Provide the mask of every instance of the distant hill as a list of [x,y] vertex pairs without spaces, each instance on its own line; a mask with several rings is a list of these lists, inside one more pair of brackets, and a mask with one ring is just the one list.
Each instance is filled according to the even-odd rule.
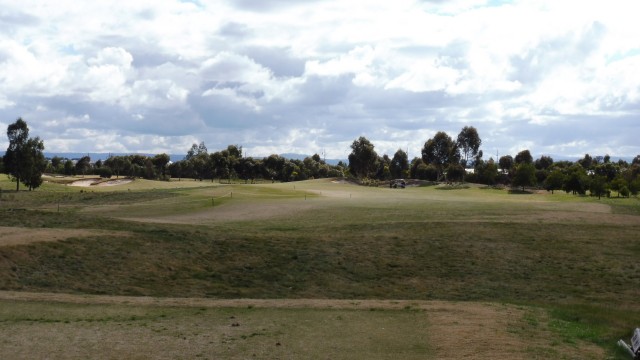
[[[121,156],[132,155],[136,154],[153,157],[158,154],[136,153],[84,153],[62,152],[45,152],[45,158],[52,158],[56,156],[63,158],[70,159],[79,159],[85,156],[89,156],[93,162],[99,160],[103,161],[107,159],[111,156]],[[185,155],[170,155],[170,161],[175,162],[184,159]]]
[[[303,160],[307,157],[313,156],[311,155],[292,153],[283,153],[285,154],[280,154],[280,156],[287,159],[296,160]],[[336,165],[341,161],[348,164],[348,160],[344,159],[325,159],[325,162],[330,165]]]

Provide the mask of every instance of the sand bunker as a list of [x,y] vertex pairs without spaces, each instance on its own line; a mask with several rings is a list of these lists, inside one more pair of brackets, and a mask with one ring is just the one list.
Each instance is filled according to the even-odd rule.
[[73,186],[81,187],[102,186],[111,186],[122,185],[130,183],[134,180],[130,179],[123,179],[109,180],[105,181],[102,179],[85,179],[79,180],[73,182],[68,185]]
[[85,187],[89,187],[101,181],[98,179],[87,179],[85,180],[78,180],[73,182],[68,185],[70,186]]
[[101,182],[95,185],[98,186],[111,186],[122,185],[130,183],[134,180],[131,179],[119,179],[115,180],[109,180],[105,182]]

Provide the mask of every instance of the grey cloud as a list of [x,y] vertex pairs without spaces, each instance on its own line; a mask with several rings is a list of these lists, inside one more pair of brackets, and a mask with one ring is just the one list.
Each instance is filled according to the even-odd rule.
[[258,1],[252,0],[233,0],[235,1],[230,1],[230,5],[243,10],[258,12],[266,12],[275,11],[286,7],[299,6],[308,6],[314,2],[318,2],[322,0],[308,0],[304,1],[294,0],[262,0]]
[[201,94],[191,94],[188,101],[192,108],[199,116],[207,127],[213,129],[244,129],[249,128],[254,124],[260,123],[260,117],[253,111],[241,103],[230,101],[228,97],[216,95],[204,96]]
[[529,149],[535,157],[547,154],[566,157],[573,156],[579,156],[585,153],[590,153],[594,155],[605,155],[607,148],[616,149],[633,142],[637,126],[633,117],[626,117],[615,119],[615,125],[610,118],[601,116],[565,116],[562,121],[558,121],[546,124],[536,124],[526,120],[513,120],[499,124],[499,132],[492,131],[484,138],[482,132],[482,126],[478,126],[486,154],[495,153],[496,149],[500,151],[500,156],[505,155],[510,148]]
[[[48,121],[64,119],[68,117],[81,118],[87,115],[90,119],[87,123],[73,124],[77,126],[102,131],[112,131],[135,134],[147,134],[163,136],[172,136],[187,135],[202,129],[202,125],[197,115],[187,109],[157,109],[143,108],[127,110],[118,105],[111,105],[86,101],[69,96],[65,97],[58,96],[48,98],[22,99],[19,103],[26,104],[31,109],[21,112],[30,124],[30,118],[35,126],[45,128],[43,124]],[[55,132],[64,129],[45,129],[49,131]],[[136,119],[134,115],[142,115],[143,119]],[[39,106],[45,110],[33,110]]]
[[218,34],[225,38],[242,39],[252,34],[251,29],[247,25],[239,23],[233,22],[229,22],[221,27]]
[[544,41],[538,44],[535,48],[531,48],[525,55],[513,56],[510,61],[515,70],[510,79],[518,81],[526,86],[535,84],[545,77],[550,70],[561,64],[574,65],[580,65],[598,46],[606,29],[602,24],[595,22],[581,33],[567,33]]
[[14,27],[33,26],[39,25],[42,22],[36,17],[26,13],[17,11],[11,11],[7,12],[3,11],[0,14],[0,28],[2,28],[4,32],[10,32]]
[[181,63],[180,55],[176,53],[167,53],[156,44],[145,41],[136,37],[123,36],[117,35],[105,35],[97,38],[83,50],[87,58],[93,56],[99,51],[104,48],[111,47],[116,47],[123,48],[133,56],[133,66],[138,67],[153,67],[161,65],[165,63]]
[[278,77],[298,77],[303,74],[305,67],[305,60],[303,59],[296,58],[290,55],[287,48],[274,48],[254,46],[250,46],[242,49],[237,50],[242,54],[244,54],[251,58],[258,63],[268,68]]
[[[320,144],[328,148],[339,147],[363,134],[390,147],[398,145],[422,143],[428,139],[415,138],[441,129],[455,136],[464,125],[474,125],[480,133],[486,158],[522,146],[530,147],[534,155],[553,152],[594,153],[607,148],[637,153],[637,116],[640,112],[640,104],[628,92],[607,90],[608,84],[593,84],[604,94],[584,95],[598,110],[584,109],[584,115],[568,116],[557,111],[537,110],[547,99],[531,99],[528,94],[559,65],[576,67],[589,77],[589,69],[582,68],[584,60],[600,48],[610,29],[598,22],[544,39],[523,53],[510,59],[513,70],[508,79],[519,81],[524,86],[514,91],[488,91],[470,94],[447,93],[446,87],[440,91],[416,92],[395,88],[387,90],[382,82],[412,71],[398,66],[423,59],[468,75],[470,81],[478,80],[470,67],[469,49],[476,37],[459,29],[460,39],[443,46],[429,46],[430,40],[409,34],[399,35],[398,41],[391,44],[366,43],[361,36],[345,36],[340,42],[327,33],[331,19],[318,12],[319,23],[304,28],[304,37],[297,37],[298,20],[278,27],[279,22],[286,22],[277,11],[290,7],[305,7],[308,11],[323,10],[317,4],[295,0],[239,1],[228,2],[232,8],[255,12],[271,29],[287,32],[286,38],[273,31],[275,47],[262,43],[252,23],[242,24],[234,9],[228,9],[228,22],[217,30],[204,26],[201,30],[203,44],[198,43],[186,61],[168,45],[147,40],[163,34],[154,28],[172,24],[156,24],[155,10],[138,13],[123,21],[145,21],[146,36],[128,35],[98,35],[83,37],[69,47],[80,60],[68,66],[69,78],[78,82],[66,85],[61,93],[71,95],[44,94],[34,89],[0,93],[0,116],[4,124],[22,115],[43,138],[69,139],[86,129],[121,136],[139,136],[141,148],[151,148],[143,143],[159,136],[172,139],[197,137],[215,149],[234,142],[249,148],[256,146],[276,148],[290,146],[289,131],[297,130],[295,146],[314,148]],[[116,99],[106,96],[105,103],[91,101],[84,75],[88,70],[86,61],[107,47],[121,47],[133,56],[132,69],[126,69],[126,83],[120,88],[124,97]],[[37,25],[39,20],[25,13],[12,11],[0,14],[0,26],[9,29]],[[497,118],[489,102],[499,102],[506,110],[541,111],[536,116],[547,117],[553,121],[536,124],[526,115]],[[380,60],[378,51],[373,51],[371,63],[352,65],[349,52],[361,44],[383,49],[388,57]],[[306,61],[319,61],[324,67],[318,72],[343,75],[308,75],[305,70]],[[355,85],[354,78],[366,72],[374,78],[369,86]],[[495,43],[487,52],[498,57],[509,56]],[[127,34],[121,29],[106,29],[100,34]],[[309,49],[294,48],[307,39],[313,39]],[[213,67],[201,69],[208,57]],[[75,138],[84,146],[90,146],[90,141]],[[447,1],[429,0],[435,7]],[[313,58],[300,58],[300,53],[309,53]],[[109,78],[97,77],[107,87]],[[51,44],[66,55],[60,44]],[[112,147],[134,146],[123,142]],[[40,33],[55,39],[56,33]],[[412,147],[409,152],[416,154],[421,149]],[[53,119],[63,120],[55,128]],[[209,96],[202,96],[209,89],[214,89]],[[52,54],[52,59],[58,59],[60,54]],[[552,98],[547,106],[555,106]]]
[[305,83],[299,88],[301,100],[297,103],[302,106],[326,106],[334,104],[346,102],[349,97],[349,92],[352,87],[352,75],[344,75],[333,77],[325,77],[311,76],[307,77]]

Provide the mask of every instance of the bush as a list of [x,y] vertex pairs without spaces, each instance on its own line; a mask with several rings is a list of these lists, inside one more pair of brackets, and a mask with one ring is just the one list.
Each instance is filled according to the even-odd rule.
[[416,171],[416,177],[421,180],[437,181],[438,177],[438,171],[436,167],[432,165],[427,165],[423,163],[417,166]]
[[619,192],[620,196],[625,197],[629,197],[630,193],[628,187],[624,186],[620,188]]
[[379,181],[375,179],[365,178],[364,178],[360,180],[360,184],[364,186],[368,186],[375,187],[379,186]]
[[96,168],[94,171],[94,173],[102,178],[111,178],[112,174],[112,172],[111,168],[107,167],[99,167],[101,168]]

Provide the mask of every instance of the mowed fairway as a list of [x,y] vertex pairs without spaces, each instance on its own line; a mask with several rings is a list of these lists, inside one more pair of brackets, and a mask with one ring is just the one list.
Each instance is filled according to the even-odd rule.
[[[26,358],[39,357],[51,350],[52,357],[81,357],[88,354],[110,357],[203,358],[335,358],[432,358],[579,359],[626,358],[614,346],[618,338],[629,338],[631,330],[640,324],[640,237],[640,204],[637,199],[595,199],[558,193],[511,194],[507,191],[470,186],[461,187],[431,186],[398,189],[362,187],[338,181],[322,180],[283,184],[235,185],[188,181],[164,183],[138,180],[122,186],[80,189],[52,183],[35,192],[10,192],[11,183],[0,181],[2,187],[0,232],[11,233],[12,240],[0,247],[0,323],[2,334],[13,334],[0,343],[0,352]],[[38,240],[49,231],[57,238]],[[37,338],[38,347],[29,346]]]

